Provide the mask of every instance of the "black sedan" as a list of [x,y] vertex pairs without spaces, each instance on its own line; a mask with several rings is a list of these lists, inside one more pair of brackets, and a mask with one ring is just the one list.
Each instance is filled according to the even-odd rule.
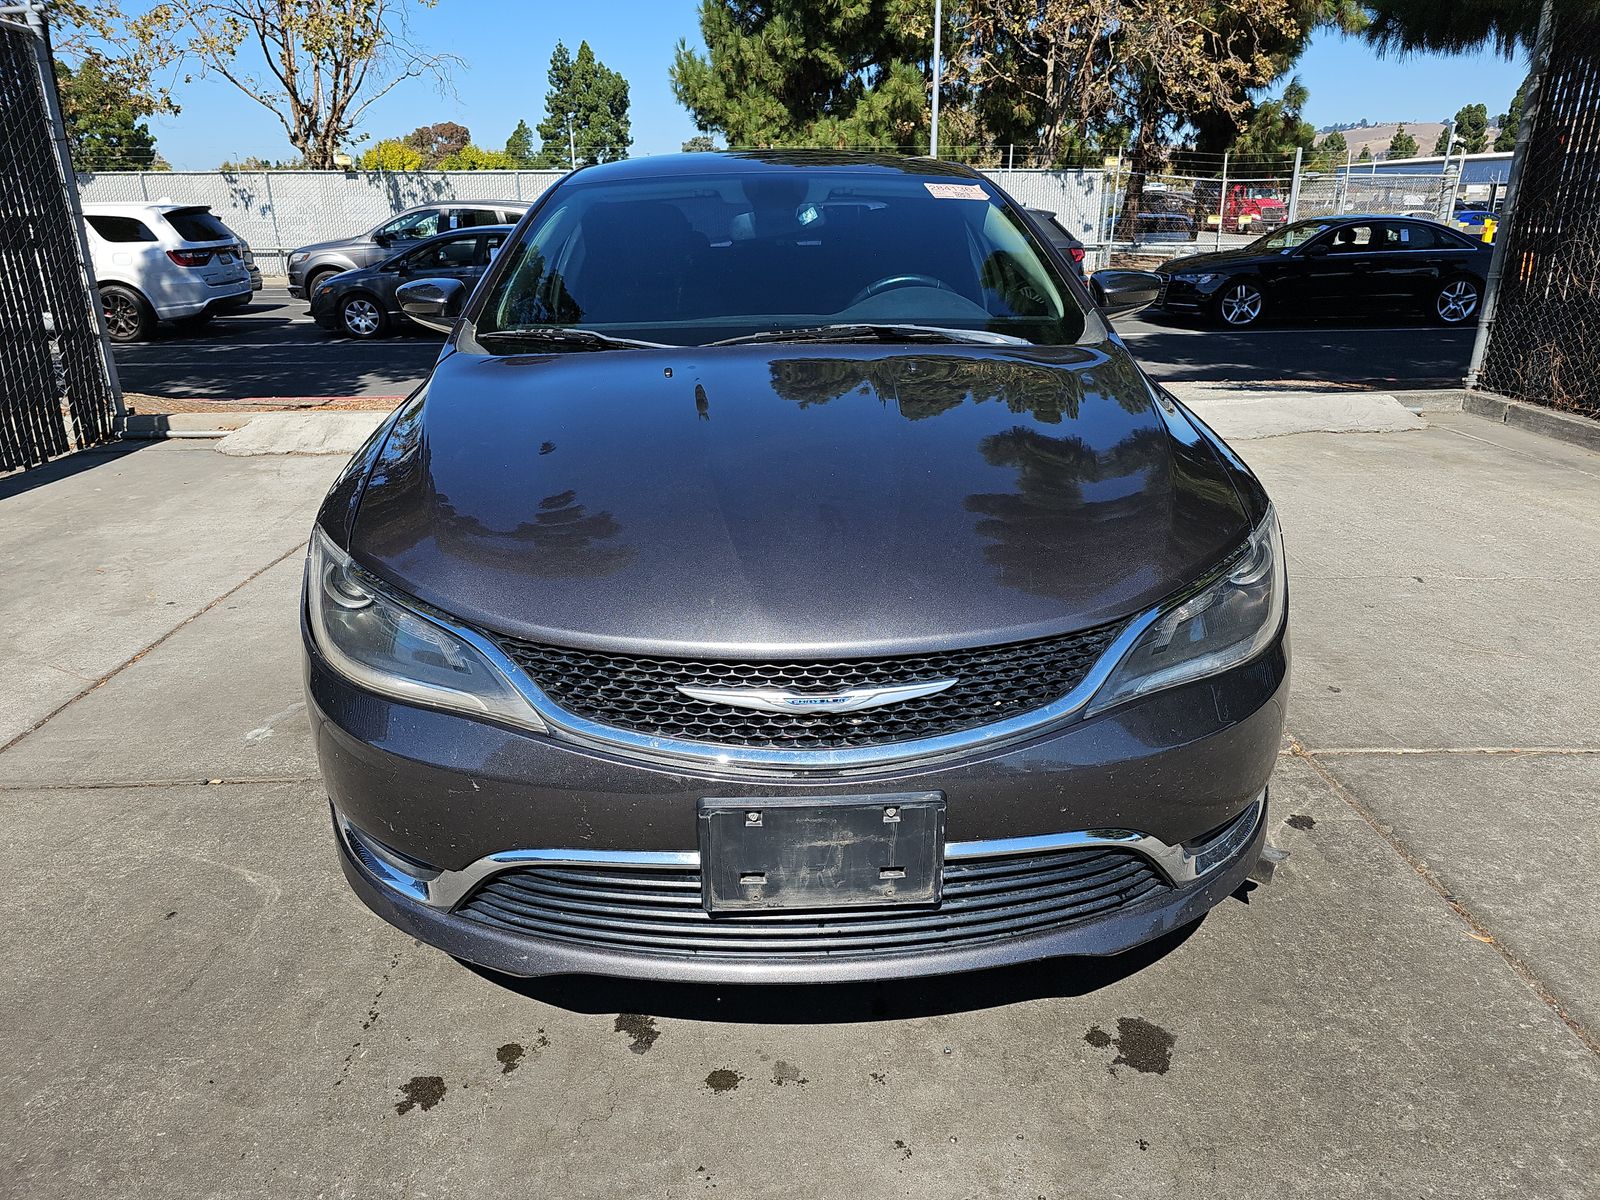
[[1168,312],[1202,314],[1235,329],[1255,325],[1270,315],[1351,315],[1391,309],[1421,310],[1445,325],[1465,325],[1477,317],[1493,249],[1435,221],[1395,216],[1354,215],[1298,221],[1243,247],[1171,260],[1161,273],[1164,283],[1161,305]]
[[394,255],[375,266],[344,272],[319,284],[311,298],[311,315],[324,329],[363,339],[380,337],[404,319],[396,297],[396,289],[408,281],[425,277],[461,280],[469,292],[514,227],[501,225],[478,227],[435,236]]

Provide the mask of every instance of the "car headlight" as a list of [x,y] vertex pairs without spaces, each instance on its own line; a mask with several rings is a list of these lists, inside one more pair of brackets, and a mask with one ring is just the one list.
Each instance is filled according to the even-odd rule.
[[308,558],[306,603],[315,643],[335,671],[362,687],[400,700],[444,708],[474,716],[495,718],[543,731],[546,724],[486,652],[475,645],[404,602],[358,566],[317,527],[312,534]]
[[1087,706],[1086,716],[1113,705],[1238,666],[1261,654],[1277,635],[1284,618],[1287,587],[1281,534],[1275,512],[1271,508],[1218,578],[1164,610],[1124,654]]
[[1223,280],[1225,276],[1219,273],[1180,273],[1172,275],[1172,278],[1192,285],[1201,290],[1210,290]]
[[309,257],[309,252],[292,252],[288,258],[288,265],[293,266],[305,262]]

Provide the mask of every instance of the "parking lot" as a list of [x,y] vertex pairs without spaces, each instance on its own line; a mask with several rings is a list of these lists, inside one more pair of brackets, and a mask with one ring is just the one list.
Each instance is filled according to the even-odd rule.
[[[268,287],[244,313],[219,319],[198,334],[163,327],[154,342],[117,347],[116,357],[124,388],[131,392],[198,400],[293,396],[401,396],[425,377],[443,338],[419,329],[364,343],[324,333],[308,316],[305,305],[280,288]],[[1284,323],[1235,333],[1155,314],[1119,321],[1117,327],[1151,375],[1166,381],[1295,381],[1391,387],[1455,386],[1464,374],[1475,330],[1441,328],[1419,319]]]
[[[562,979],[517,983],[480,974],[382,924],[351,896],[337,868],[303,707],[295,610],[304,540],[335,458],[226,458],[199,442],[117,446],[0,480],[0,616],[0,801],[13,880],[0,939],[9,963],[0,991],[13,1042],[0,1067],[0,1194],[11,1196],[867,1196],[1594,1197],[1600,1165],[1600,901],[1586,883],[1587,850],[1600,838],[1600,676],[1592,657],[1600,456],[1460,413],[1434,413],[1419,433],[1284,436],[1239,447],[1276,497],[1289,545],[1295,662],[1289,729],[1272,788],[1271,839],[1291,854],[1270,885],[1245,888],[1192,929],[1118,961],[1071,961],[942,980],[864,987],[717,989]],[[422,336],[360,346],[332,342],[280,305],[121,355],[127,388],[249,396],[286,378],[302,394],[403,393],[434,353]],[[1314,329],[1239,334],[1261,371],[1398,372],[1400,353],[1431,371],[1417,334]],[[1157,373],[1233,370],[1220,335],[1131,321],[1126,334]],[[1427,331],[1428,345],[1465,355],[1471,334]],[[1207,368],[1187,361],[1185,342],[1205,337]]]

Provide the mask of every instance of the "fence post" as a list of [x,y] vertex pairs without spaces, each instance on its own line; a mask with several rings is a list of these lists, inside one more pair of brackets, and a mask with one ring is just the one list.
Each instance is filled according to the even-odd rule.
[[1538,118],[1544,77],[1548,69],[1554,31],[1553,0],[1543,0],[1535,47],[1531,62],[1528,89],[1514,147],[1513,160],[1506,186],[1506,196],[1497,228],[1479,321],[1464,383],[1467,390],[1475,389],[1478,384],[1496,316],[1497,303],[1518,197],[1518,187],[1531,143],[1532,134]]
[[1117,190],[1120,183],[1123,157],[1119,149],[1112,171],[1109,186],[1107,191],[1105,243],[1107,265],[1109,265],[1110,247],[1115,240],[1116,224],[1116,216],[1118,205]]
[[1287,216],[1287,220],[1291,223],[1297,220],[1300,194],[1303,149],[1297,145],[1295,152],[1293,171]]
[[1218,209],[1218,225],[1214,245],[1214,249],[1220,249],[1227,201],[1229,152],[1225,151],[1223,156]]
[[272,189],[272,172],[263,170],[264,187],[272,223],[274,245],[283,273],[287,274],[287,256],[292,248],[284,246],[278,218],[278,213]]

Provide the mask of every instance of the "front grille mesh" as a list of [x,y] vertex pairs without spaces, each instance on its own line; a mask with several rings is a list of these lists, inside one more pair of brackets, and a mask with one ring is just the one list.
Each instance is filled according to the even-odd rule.
[[1058,929],[1130,906],[1170,891],[1170,885],[1145,857],[1128,849],[1085,849],[947,861],[942,902],[937,908],[906,909],[868,908],[825,912],[775,912],[711,916],[702,908],[700,872],[609,866],[515,868],[488,879],[455,913],[483,926],[537,937],[662,956],[838,958],[958,948]]
[[[1057,637],[1004,645],[908,656],[835,660],[753,661],[651,657],[579,650],[507,639],[505,648],[550,699],[570,713],[598,723],[655,736],[742,747],[809,750],[879,746],[972,729],[1039,709],[1063,696],[1078,684],[1120,631],[1119,623]],[[680,686],[769,688],[829,694],[853,687],[903,684],[957,678],[957,684],[940,693],[854,713],[767,713],[689,698],[676,690]]]

